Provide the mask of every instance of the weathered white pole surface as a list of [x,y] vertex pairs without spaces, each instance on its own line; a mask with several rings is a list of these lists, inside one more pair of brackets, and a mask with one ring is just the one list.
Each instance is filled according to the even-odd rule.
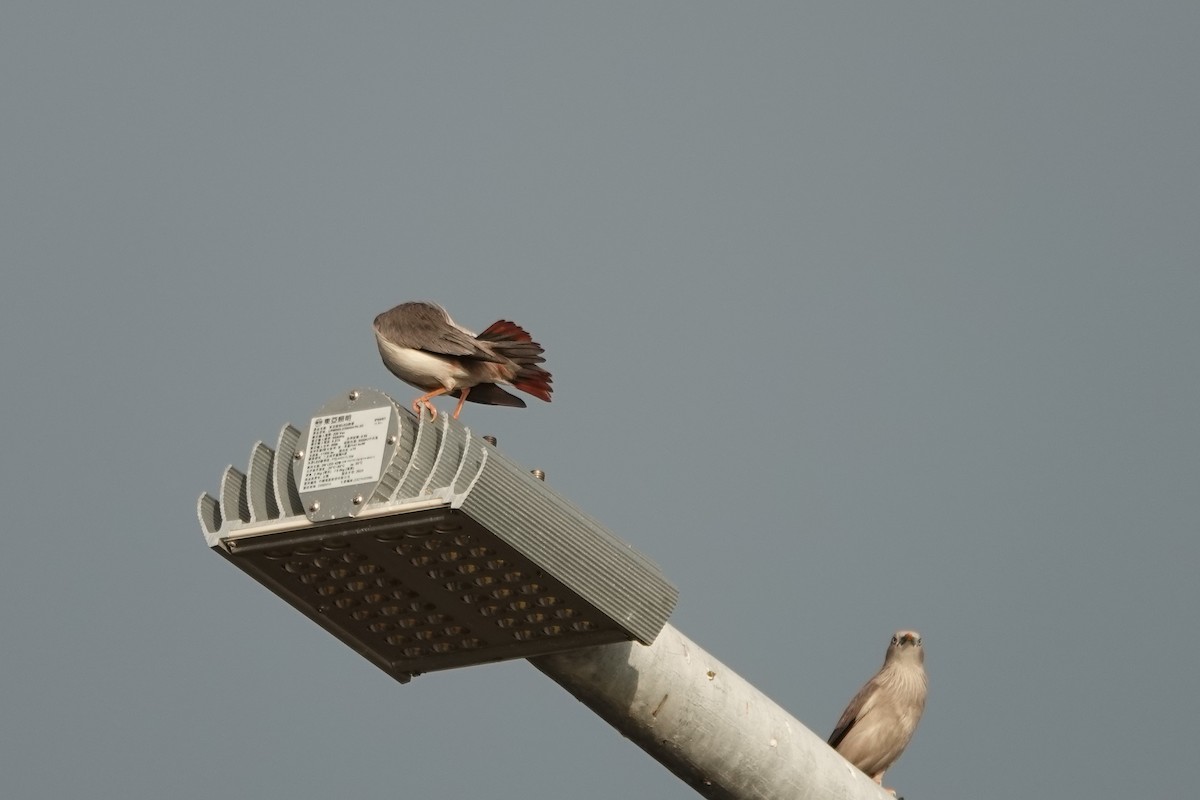
[[629,643],[599,646],[529,659],[532,663],[706,798],[720,800],[893,800],[892,796],[852,766],[791,715],[668,623],[651,646]]

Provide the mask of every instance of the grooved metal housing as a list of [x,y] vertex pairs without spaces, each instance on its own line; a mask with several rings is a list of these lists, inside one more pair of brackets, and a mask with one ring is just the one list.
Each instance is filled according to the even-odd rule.
[[632,639],[649,645],[663,627],[677,600],[677,591],[653,564],[528,472],[444,413],[434,423],[414,416],[380,391],[357,388],[326,405],[319,414],[368,410],[387,431],[378,471],[365,483],[301,494],[299,476],[310,447],[309,432],[285,425],[274,450],[259,441],[252,449],[247,473],[228,466],[217,498],[202,494],[197,510],[207,545],[401,682],[422,672],[543,654]]

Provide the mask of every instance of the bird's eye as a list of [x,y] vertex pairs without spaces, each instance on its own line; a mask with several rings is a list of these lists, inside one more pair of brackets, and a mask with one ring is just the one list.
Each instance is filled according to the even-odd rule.
[[918,637],[915,641],[916,645],[921,646],[923,642],[922,638]]
[[891,640],[891,644],[893,645],[897,645],[898,643],[898,638],[894,635]]

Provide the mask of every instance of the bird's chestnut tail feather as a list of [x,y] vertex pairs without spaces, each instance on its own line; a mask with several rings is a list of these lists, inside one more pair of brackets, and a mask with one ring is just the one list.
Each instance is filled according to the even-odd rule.
[[475,337],[480,340],[495,341],[530,342],[541,351],[541,346],[534,343],[530,334],[520,326],[513,322],[501,318]]
[[510,384],[515,388],[547,402],[551,401],[552,385],[552,374],[538,365],[544,362],[542,346],[533,340],[530,334],[517,324],[507,320],[498,320],[477,336],[478,340],[489,342],[498,354],[510,359],[518,365],[519,369]]
[[550,373],[536,365],[522,368],[512,382],[513,387],[549,403],[553,389],[551,385],[552,377]]

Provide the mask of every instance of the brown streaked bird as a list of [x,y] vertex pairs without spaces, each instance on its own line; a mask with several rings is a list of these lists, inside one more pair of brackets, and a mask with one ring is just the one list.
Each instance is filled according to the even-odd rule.
[[459,398],[452,416],[457,419],[465,401],[504,406],[526,407],[524,400],[499,387],[497,383],[504,383],[548,402],[552,399],[551,374],[541,367],[543,349],[523,328],[508,320],[499,320],[477,335],[455,323],[442,306],[425,302],[407,302],[376,316],[373,326],[379,351],[387,369],[403,381],[426,392],[412,402],[411,407],[418,418],[426,407],[434,420],[438,414],[430,399],[445,394]]
[[843,713],[828,741],[842,756],[881,785],[884,773],[902,754],[912,737],[924,710],[927,694],[927,678],[924,668],[924,650],[920,634],[914,631],[899,631],[892,637],[882,668],[856,694]]

